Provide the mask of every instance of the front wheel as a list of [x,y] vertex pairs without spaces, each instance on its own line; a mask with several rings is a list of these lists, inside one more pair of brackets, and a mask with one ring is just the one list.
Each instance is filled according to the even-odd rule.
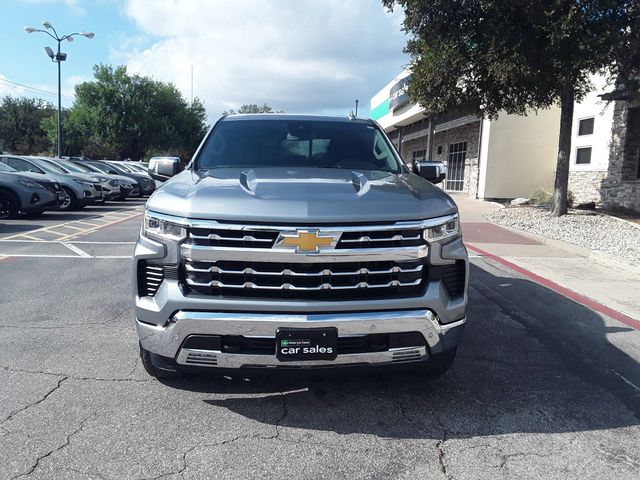
[[11,219],[16,218],[19,212],[19,202],[13,193],[6,191],[0,191],[0,219]]
[[139,345],[141,362],[146,372],[150,375],[158,379],[167,379],[176,378],[180,376],[179,372],[165,370],[157,368],[153,365],[151,352],[144,349],[140,343]]
[[457,352],[457,347],[440,354],[434,355],[428,365],[424,367],[421,373],[428,379],[436,379],[441,377],[449,370],[453,363]]
[[65,197],[60,205],[59,209],[62,211],[69,211],[77,209],[77,198],[74,192],[70,188],[66,187],[62,187],[65,193]]

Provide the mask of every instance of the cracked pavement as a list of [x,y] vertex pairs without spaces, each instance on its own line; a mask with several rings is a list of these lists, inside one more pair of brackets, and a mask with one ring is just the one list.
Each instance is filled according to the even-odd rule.
[[[130,265],[127,259],[18,258],[0,263],[0,479],[233,479],[264,478],[435,479],[594,478],[637,479],[640,468],[640,392],[640,333],[616,323],[483,259],[473,259],[469,324],[454,366],[445,377],[429,383],[417,375],[367,375],[287,378],[280,377],[240,378],[192,377],[162,383],[147,376],[138,360],[138,348],[130,301]],[[134,241],[139,226],[139,218],[90,234],[85,240]]]

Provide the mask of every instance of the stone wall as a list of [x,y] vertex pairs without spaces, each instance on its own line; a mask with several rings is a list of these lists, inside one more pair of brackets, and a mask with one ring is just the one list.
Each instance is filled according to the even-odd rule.
[[[478,177],[479,173],[478,164],[478,146],[480,122],[478,121],[473,123],[441,132],[437,132],[434,136],[433,155],[433,161],[443,161],[447,166],[449,155],[449,145],[461,142],[467,142],[467,147],[465,164],[463,192],[468,192],[471,197],[475,198],[477,194]],[[401,156],[407,166],[412,166],[413,152],[427,149],[427,136],[405,141],[402,144]],[[438,152],[440,146],[440,154]]]
[[470,197],[474,198],[477,196],[478,176],[479,172],[478,165],[478,148],[480,121],[479,121],[441,132],[437,132],[434,136],[433,155],[434,160],[448,163],[449,153],[449,145],[461,142],[467,142],[467,147],[465,163],[463,191],[468,193]]
[[632,108],[625,102],[616,102],[614,107],[613,122],[608,171],[601,184],[602,201],[605,208],[634,210],[640,212],[640,179],[638,178],[640,157],[640,107],[636,106]]
[[410,140],[402,143],[402,150],[401,154],[404,161],[408,166],[412,166],[412,155],[414,151],[425,150],[427,149],[427,137],[421,137],[416,139]]
[[569,174],[569,180],[568,189],[572,192],[574,200],[574,205],[592,202],[594,202],[598,205],[602,204],[601,186],[607,175],[607,171],[572,170]]

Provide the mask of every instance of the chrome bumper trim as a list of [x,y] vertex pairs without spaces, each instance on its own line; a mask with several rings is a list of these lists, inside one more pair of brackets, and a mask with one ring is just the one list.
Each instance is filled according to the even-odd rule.
[[219,351],[188,349],[181,349],[176,359],[178,364],[188,366],[212,367],[232,369],[239,368],[298,368],[343,366],[354,365],[395,364],[426,360],[427,356],[426,346],[415,346],[391,349],[387,351],[338,355],[335,360],[290,361],[284,362],[277,361],[275,355],[228,354]]
[[154,325],[136,321],[138,333],[143,347],[153,353],[175,359],[185,338],[192,334],[231,335],[274,337],[278,328],[306,328],[337,327],[340,337],[379,333],[421,332],[432,353],[437,353],[443,349],[442,341],[448,332],[464,325],[466,318],[445,325],[440,324],[435,314],[431,310],[383,311],[348,313],[309,314],[239,313],[188,311],[179,311],[164,325]]
[[427,257],[429,250],[427,245],[416,247],[378,248],[321,250],[311,253],[293,253],[287,250],[256,248],[215,247],[186,244],[181,244],[180,249],[181,257],[189,261],[204,262],[214,262],[219,260],[255,262],[264,261],[267,257],[269,262],[289,263],[293,262],[306,263],[346,262],[352,263],[378,261],[393,261],[397,262],[419,260]]

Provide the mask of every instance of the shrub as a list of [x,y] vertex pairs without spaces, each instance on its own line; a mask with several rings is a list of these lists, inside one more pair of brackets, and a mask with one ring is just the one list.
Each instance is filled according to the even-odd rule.
[[536,189],[530,197],[530,203],[534,205],[548,205],[552,203],[552,194],[542,189]]

